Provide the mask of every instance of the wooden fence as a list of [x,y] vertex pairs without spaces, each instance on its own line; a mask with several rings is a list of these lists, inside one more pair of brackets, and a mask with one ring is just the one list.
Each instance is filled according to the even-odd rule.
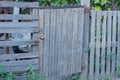
[[[31,3],[27,2],[26,3],[20,2],[0,2],[0,8],[3,8],[3,11],[6,11],[6,13],[0,14],[0,21],[1,19],[0,26],[0,33],[8,34],[12,35],[13,34],[20,34],[27,33],[33,35],[30,38],[30,40],[22,40],[22,37],[19,41],[11,39],[11,36],[4,40],[0,41],[0,46],[3,47],[7,47],[12,48],[12,46],[17,46],[26,45],[30,46],[28,53],[18,53],[10,52],[6,54],[0,54],[0,65],[3,66],[4,66],[4,70],[8,72],[10,71],[11,72],[24,71],[28,70],[28,66],[31,65],[33,65],[35,69],[38,69],[39,65],[39,61],[38,48],[35,49],[36,46],[38,46],[39,38],[38,39],[39,23],[39,17],[37,11],[38,13],[37,9],[35,12],[34,8],[38,8],[39,4],[35,2]],[[30,13],[32,14],[28,13],[20,13],[21,10],[25,10],[23,9],[27,9],[32,12]],[[16,8],[18,12],[17,13],[19,14],[14,14],[13,15],[15,7]],[[36,13],[36,14],[33,13],[37,12]]]
[[82,58],[81,58],[82,53],[83,33],[83,29],[84,13],[84,9],[79,7],[77,8],[57,8],[51,9],[53,8],[40,9],[40,16],[42,16],[42,18],[40,20],[43,22],[41,26],[43,33],[41,34],[43,34],[45,38],[42,43],[44,44],[40,44],[44,47],[41,50],[43,55],[41,55],[42,57],[42,59],[40,60],[42,64],[42,69],[46,76],[57,76],[70,74],[74,73],[78,73],[81,72],[81,64]]
[[[120,60],[119,55],[120,57],[119,51],[120,51],[119,47],[120,49],[120,12],[118,11],[91,11],[90,20],[89,33],[89,46],[87,50],[87,55],[85,59],[82,59],[88,62],[85,64],[87,65],[86,72],[88,74],[88,78],[91,80],[102,79],[108,75],[108,76],[114,78],[111,80],[115,80],[115,76],[118,75],[119,70],[119,66],[118,65]],[[85,32],[84,35],[86,35]],[[83,55],[84,57],[84,52]],[[84,48],[86,48],[85,46]]]
[[[14,54],[16,53],[4,54],[0,54],[0,65],[4,66],[6,71],[24,71],[28,69],[28,65],[31,64],[36,68],[34,69],[40,69],[47,77],[65,75],[76,73],[81,73],[81,77],[89,77],[87,78],[91,80],[102,79],[107,75],[111,76],[113,78],[117,76],[117,72],[119,71],[120,67],[118,66],[120,59],[119,60],[120,54],[120,12],[118,11],[91,11],[89,16],[87,13],[84,13],[84,8],[78,7],[79,6],[72,8],[74,7],[68,8],[70,7],[54,8],[47,8],[39,9],[39,13],[36,9],[32,9],[38,7],[38,3],[30,3],[14,2],[16,3],[10,2],[0,2],[0,7],[14,7],[9,9],[13,10],[13,8],[15,8],[21,10],[20,8],[28,9],[32,14],[6,14],[0,14],[0,20],[4,21],[0,23],[0,33],[8,34],[22,33],[26,33],[26,32],[31,34],[31,39],[27,40],[13,41],[8,38],[7,40],[1,41],[0,42],[0,46],[8,47],[15,46],[26,45],[30,45],[30,49],[29,53],[22,53]],[[43,37],[44,34],[44,39],[40,40],[38,39],[39,37],[39,31],[40,29],[40,35]],[[39,27],[39,23],[40,21],[40,25]],[[38,45],[39,43],[39,47],[38,49]]]

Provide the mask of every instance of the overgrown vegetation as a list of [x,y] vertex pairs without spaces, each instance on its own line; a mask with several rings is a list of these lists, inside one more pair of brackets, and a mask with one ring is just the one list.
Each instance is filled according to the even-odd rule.
[[30,65],[29,64],[28,71],[27,72],[20,74],[19,75],[15,73],[7,72],[4,71],[4,67],[2,66],[0,66],[0,79],[7,80],[16,80],[17,78],[17,76],[25,76],[26,78],[26,80],[45,80],[45,78],[43,74],[41,73],[36,73],[34,67]]

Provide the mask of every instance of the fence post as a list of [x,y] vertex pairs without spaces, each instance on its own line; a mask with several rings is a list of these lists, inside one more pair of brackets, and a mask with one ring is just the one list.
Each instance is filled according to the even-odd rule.
[[84,12],[85,10],[84,17],[84,29],[83,33],[84,31],[83,35],[84,34],[83,38],[84,36],[83,41],[83,46],[82,59],[82,69],[81,78],[87,78],[88,76],[88,69],[89,71],[88,63],[88,59],[89,45],[89,33],[90,25],[89,27],[90,23],[90,15],[89,17],[90,13],[89,14],[90,10],[90,0],[81,0],[81,5],[85,7]]

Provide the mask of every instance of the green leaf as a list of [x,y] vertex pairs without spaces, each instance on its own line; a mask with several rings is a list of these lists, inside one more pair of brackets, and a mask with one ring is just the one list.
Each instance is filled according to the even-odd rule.
[[106,4],[107,2],[107,0],[101,0],[101,4],[102,6]]

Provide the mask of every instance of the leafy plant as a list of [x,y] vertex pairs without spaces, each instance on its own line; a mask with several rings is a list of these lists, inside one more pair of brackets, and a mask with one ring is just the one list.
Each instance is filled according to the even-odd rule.
[[75,73],[77,74],[72,74],[68,76],[67,80],[79,80],[80,76],[79,73]]
[[117,76],[120,77],[120,62],[118,61],[116,66],[117,70]]
[[109,75],[105,74],[103,77],[103,80],[112,80],[112,79]]

